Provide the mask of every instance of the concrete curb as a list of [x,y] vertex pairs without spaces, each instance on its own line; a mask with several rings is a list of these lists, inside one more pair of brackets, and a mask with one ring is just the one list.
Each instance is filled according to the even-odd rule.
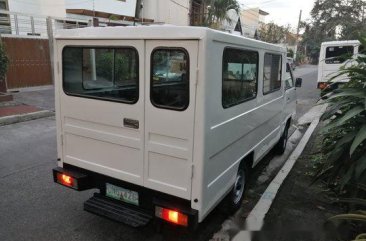
[[233,239],[233,241],[246,240],[252,240],[247,235],[252,231],[260,231],[264,223],[264,219],[270,208],[281,186],[305,148],[311,136],[318,124],[320,120],[321,115],[326,111],[327,105],[323,105],[319,110],[318,114],[314,117],[309,127],[305,133],[295,149],[290,156],[282,168],[273,180],[269,185],[256,205],[253,209],[248,216],[246,220],[246,231],[242,231],[237,234]]
[[43,110],[41,111],[40,111],[29,113],[24,114],[0,117],[0,126],[2,126],[16,123],[21,122],[43,118],[48,117],[54,116],[55,114],[54,112],[47,110]]

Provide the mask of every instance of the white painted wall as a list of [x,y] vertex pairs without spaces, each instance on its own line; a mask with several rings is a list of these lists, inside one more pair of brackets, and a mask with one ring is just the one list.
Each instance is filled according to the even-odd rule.
[[155,22],[159,22],[176,25],[183,26],[187,26],[190,22],[189,18],[190,0],[142,0],[143,8],[140,13],[140,17],[151,19],[154,19]]
[[[65,4],[67,9],[81,9],[92,10],[109,13],[113,14],[129,16],[133,17],[135,16],[136,4],[136,0],[127,0],[123,1],[119,0],[87,0],[83,1],[77,0],[65,0]],[[151,0],[149,1],[155,2],[155,0]]]
[[59,17],[63,18],[66,17],[65,4],[65,0],[24,0],[18,1],[12,0],[8,0],[9,7],[9,11],[22,13],[34,15],[43,15],[48,16]]

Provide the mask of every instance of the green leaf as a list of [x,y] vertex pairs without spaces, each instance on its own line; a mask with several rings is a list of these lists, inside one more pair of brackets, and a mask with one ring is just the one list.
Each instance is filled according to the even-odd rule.
[[358,133],[353,142],[350,149],[350,156],[352,156],[352,155],[357,148],[366,138],[366,124],[364,124],[358,132]]
[[358,214],[341,214],[332,217],[327,220],[331,221],[346,220],[351,221],[359,221],[366,222],[366,215]]
[[338,203],[348,203],[357,205],[361,205],[366,207],[366,199],[356,198],[344,198],[336,200],[333,202]]
[[347,89],[341,92],[330,96],[327,100],[327,101],[331,100],[335,98],[344,97],[352,97],[361,98],[365,98],[365,91],[354,89],[356,88],[351,89],[353,90]]
[[349,183],[349,182],[355,174],[356,165],[357,164],[353,163],[346,173],[342,178],[340,182],[341,186],[341,189],[343,189],[346,184]]
[[355,173],[357,180],[361,175],[366,169],[366,154],[364,154],[361,158],[357,160],[357,164],[356,173]]
[[323,130],[323,132],[326,132],[333,128],[338,127],[342,125],[348,121],[350,119],[356,116],[365,110],[364,106],[357,105],[359,106],[354,107],[348,111],[341,117],[328,124]]
[[338,140],[336,145],[335,148],[336,149],[337,149],[345,144],[349,143],[353,141],[357,133],[357,131],[353,131],[353,132],[348,133],[340,139]]

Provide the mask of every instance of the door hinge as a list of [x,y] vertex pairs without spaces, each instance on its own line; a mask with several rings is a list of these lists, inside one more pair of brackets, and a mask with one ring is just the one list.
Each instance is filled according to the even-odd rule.
[[192,163],[191,168],[191,179],[193,179],[194,175],[194,166]]
[[57,64],[57,74],[60,74],[60,66],[58,61]]

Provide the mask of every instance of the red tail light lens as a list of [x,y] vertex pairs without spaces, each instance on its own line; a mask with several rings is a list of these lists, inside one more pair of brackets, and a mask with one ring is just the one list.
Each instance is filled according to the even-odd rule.
[[77,184],[76,180],[72,177],[62,173],[57,173],[57,182],[65,186],[67,186],[73,188],[77,188]]
[[318,88],[322,90],[328,87],[330,85],[327,83],[321,82],[319,83],[318,84]]
[[155,210],[155,216],[162,219],[175,224],[183,226],[188,226],[188,216],[179,212],[179,211],[172,210],[160,207],[156,207]]

